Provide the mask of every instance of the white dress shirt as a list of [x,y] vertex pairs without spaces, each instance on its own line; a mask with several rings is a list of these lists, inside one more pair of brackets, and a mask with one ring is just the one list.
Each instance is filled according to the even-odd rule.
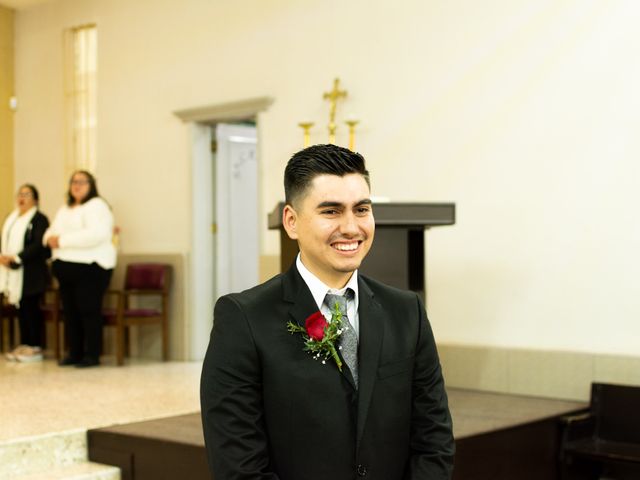
[[296,260],[296,266],[300,274],[310,290],[316,304],[327,320],[331,321],[331,312],[328,306],[324,304],[324,300],[327,293],[338,295],[344,295],[348,287],[354,292],[353,298],[347,296],[347,317],[357,336],[359,339],[359,322],[358,307],[359,303],[358,280],[358,273],[356,269],[347,283],[343,288],[338,290],[330,288],[319,279],[305,267],[301,260],[299,253]]

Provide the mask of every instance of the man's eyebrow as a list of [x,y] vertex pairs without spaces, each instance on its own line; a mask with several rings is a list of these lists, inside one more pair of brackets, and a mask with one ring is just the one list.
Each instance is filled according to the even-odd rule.
[[[340,202],[334,201],[325,201],[318,204],[316,208],[320,209],[325,208],[344,208],[344,204]],[[364,205],[371,205],[372,203],[371,199],[363,199],[356,203],[355,206],[356,207]]]
[[344,206],[342,203],[334,201],[326,201],[319,203],[316,208],[321,209],[321,208],[334,207],[334,208],[338,207],[342,207]]

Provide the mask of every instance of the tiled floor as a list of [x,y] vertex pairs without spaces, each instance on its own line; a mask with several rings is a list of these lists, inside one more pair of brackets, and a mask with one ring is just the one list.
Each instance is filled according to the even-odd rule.
[[[79,369],[72,367],[59,367],[53,359],[41,363],[25,364],[9,362],[2,357],[0,361],[0,478],[40,479],[63,478],[75,478],[76,471],[92,471],[84,477],[99,480],[119,478],[119,473],[110,467],[88,464],[86,430],[199,412],[199,381],[202,362],[134,362],[118,368],[109,362],[97,368]],[[568,412],[586,406],[581,403],[450,389],[449,393],[455,434],[460,438]]]
[[202,362],[136,363],[120,367],[106,365],[95,368],[79,369],[72,367],[60,367],[51,359],[41,363],[25,364],[6,361],[3,356],[0,360],[0,443],[14,439],[48,433],[105,426],[199,411],[199,379]]
[[[72,367],[60,367],[52,360],[31,364],[13,363],[0,358],[0,442],[23,437],[79,429],[88,429],[195,412],[199,412],[199,380],[202,362],[135,363],[120,367],[106,365],[95,368],[79,369]],[[449,395],[457,436],[464,436],[585,406],[578,402],[532,398],[450,389]]]

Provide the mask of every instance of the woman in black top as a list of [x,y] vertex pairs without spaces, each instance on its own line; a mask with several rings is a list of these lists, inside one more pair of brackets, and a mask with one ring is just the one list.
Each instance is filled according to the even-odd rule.
[[25,362],[42,361],[43,333],[43,317],[39,304],[48,282],[48,270],[46,261],[50,254],[50,250],[42,244],[43,235],[49,224],[47,217],[38,210],[39,194],[34,185],[26,184],[20,187],[17,197],[17,207],[7,218],[3,225],[0,243],[0,290],[10,303],[18,306],[20,327],[21,345],[7,355],[7,359]]

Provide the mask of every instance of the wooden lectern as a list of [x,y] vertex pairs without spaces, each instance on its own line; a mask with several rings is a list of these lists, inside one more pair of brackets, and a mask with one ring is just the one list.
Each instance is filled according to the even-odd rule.
[[[435,226],[453,225],[455,221],[455,203],[374,203],[373,210],[376,225],[375,238],[371,249],[360,269],[362,273],[390,285],[418,292],[424,300],[426,295],[424,230]],[[279,229],[281,242],[281,271],[286,271],[294,261],[298,251],[297,242],[289,238],[282,225],[282,212],[285,204],[281,201],[268,216],[268,229]]]

